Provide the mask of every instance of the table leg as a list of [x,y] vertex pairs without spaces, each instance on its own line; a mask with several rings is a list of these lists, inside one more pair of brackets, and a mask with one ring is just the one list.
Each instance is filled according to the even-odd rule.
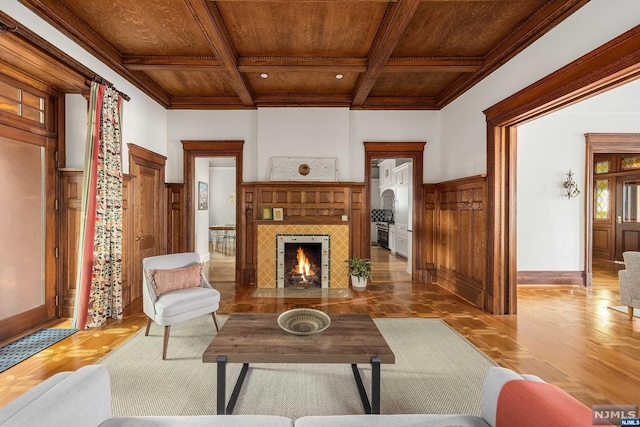
[[226,414],[226,364],[227,360],[226,356],[218,356],[217,359],[217,414],[222,415]]
[[244,363],[228,403],[226,401],[226,371],[227,357],[222,355],[217,357],[217,415],[231,415],[233,412],[249,367],[249,363]]
[[360,373],[356,364],[351,365],[353,373],[364,410],[366,414],[380,414],[380,390],[381,382],[380,357],[376,356],[371,358],[372,376],[371,398],[371,402],[370,402],[363,384]]
[[380,414],[380,388],[381,384],[380,377],[380,357],[376,356],[371,358],[372,374],[372,391],[371,414]]
[[356,383],[363,407],[366,414],[371,414],[371,407],[358,369],[357,364],[351,364],[352,370]]

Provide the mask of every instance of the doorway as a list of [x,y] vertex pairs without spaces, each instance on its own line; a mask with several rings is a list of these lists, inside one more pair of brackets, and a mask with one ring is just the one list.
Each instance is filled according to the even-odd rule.
[[[422,247],[417,240],[411,237],[420,235],[422,228],[422,217],[419,213],[422,202],[423,156],[425,142],[364,142],[365,148],[365,168],[366,208],[368,220],[365,226],[365,238],[374,243],[373,238],[377,239],[377,226],[374,226],[373,215],[373,186],[374,162],[379,167],[378,195],[394,187],[391,209],[395,206],[396,214],[400,213],[403,222],[401,230],[401,237],[406,236],[405,242],[401,242],[401,251],[406,251],[406,267],[399,272],[404,273],[401,280],[419,280],[422,275],[422,270],[417,261],[422,259]],[[376,266],[374,257],[376,253],[387,255],[379,246],[367,245],[364,249],[363,257],[372,259],[373,272],[375,281]],[[402,194],[406,194],[406,204],[399,205],[396,200],[397,188],[403,187]],[[394,227],[389,227],[389,231],[397,232],[398,228],[394,218]],[[388,240],[398,243],[396,237],[389,233]],[[387,277],[386,281],[398,281],[394,278]],[[412,198],[408,197],[410,187]],[[379,172],[382,164],[383,170]]]
[[[199,252],[208,253],[209,258],[204,265],[208,280],[213,283],[233,283],[235,279],[236,229],[236,207],[237,203],[236,182],[236,162],[235,157],[211,157],[197,159],[196,170],[196,175],[208,183],[208,208],[203,212],[199,208],[196,218],[196,246]],[[203,172],[198,170],[198,165],[202,161]]]
[[[0,203],[3,207],[3,213],[0,219],[0,235],[4,236],[0,251],[0,262],[2,299],[0,297],[0,341],[24,332],[56,317],[54,268],[52,261],[54,238],[53,222],[47,220],[55,215],[50,209],[53,205],[54,189],[52,166],[49,157],[53,151],[44,146],[29,143],[21,139],[11,139],[0,136],[0,169],[2,173],[2,179],[0,183]],[[53,145],[53,140],[43,137],[43,143]]]
[[622,262],[622,251],[640,251],[640,225],[638,211],[638,201],[640,186],[640,134],[601,134],[591,133],[586,135],[587,155],[587,185],[586,212],[585,267],[588,287],[592,284],[593,262]]
[[371,243],[372,281],[379,282],[411,282],[411,267],[412,215],[408,214],[412,211],[413,188],[412,183],[413,160],[409,158],[377,158],[372,160],[370,167],[372,169],[370,186],[371,192]]
[[[199,201],[198,197],[201,193],[201,183],[206,184],[206,190],[209,194],[210,177],[209,172],[210,159],[225,159],[232,160],[235,167],[235,186],[231,187],[235,190],[236,201],[234,210],[236,214],[233,218],[235,237],[235,253],[228,255],[233,258],[234,273],[233,278],[234,283],[240,283],[240,270],[242,266],[240,260],[251,259],[245,255],[244,234],[245,220],[241,217],[239,200],[241,195],[243,147],[245,141],[205,141],[183,140],[184,160],[185,208],[185,248],[189,251],[209,254],[208,250],[211,239],[210,231],[232,231],[230,230],[210,230],[208,225],[210,218],[208,213],[210,200],[208,198],[206,209],[199,209],[204,199]],[[199,163],[198,171],[200,175],[196,175],[196,167]],[[224,247],[230,246],[228,239]],[[227,187],[224,195],[230,192]],[[198,221],[196,225],[196,218],[204,218]],[[206,172],[201,171],[206,168]]]

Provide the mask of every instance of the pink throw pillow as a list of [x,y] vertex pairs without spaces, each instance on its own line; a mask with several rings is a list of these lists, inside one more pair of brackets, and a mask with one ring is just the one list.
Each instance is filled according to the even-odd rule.
[[200,263],[185,267],[172,269],[148,269],[147,273],[147,277],[157,296],[159,296],[165,293],[176,290],[201,286],[201,276],[202,266]]

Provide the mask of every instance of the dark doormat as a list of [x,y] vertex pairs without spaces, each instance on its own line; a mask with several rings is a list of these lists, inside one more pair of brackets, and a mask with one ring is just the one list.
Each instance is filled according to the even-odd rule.
[[0,347],[0,373],[19,363],[37,353],[62,340],[78,331],[77,329],[45,328],[30,334],[16,341]]

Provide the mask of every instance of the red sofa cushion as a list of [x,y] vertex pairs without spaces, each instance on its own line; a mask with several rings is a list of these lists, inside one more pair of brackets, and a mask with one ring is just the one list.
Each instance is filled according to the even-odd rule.
[[575,427],[592,426],[592,410],[556,386],[548,383],[524,380],[513,380],[508,382],[502,387],[498,399],[496,417],[496,427],[563,427],[570,426]]

